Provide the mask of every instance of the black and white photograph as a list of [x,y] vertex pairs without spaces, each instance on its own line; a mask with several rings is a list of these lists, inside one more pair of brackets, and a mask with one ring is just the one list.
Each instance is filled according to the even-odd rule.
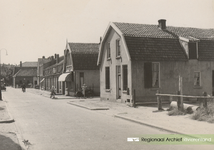
[[214,0],[0,0],[0,146],[0,150],[182,150],[214,150]]

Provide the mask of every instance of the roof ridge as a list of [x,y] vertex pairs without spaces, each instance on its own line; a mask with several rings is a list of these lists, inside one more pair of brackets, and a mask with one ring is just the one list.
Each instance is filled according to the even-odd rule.
[[[205,28],[193,27],[189,27],[177,26],[173,26],[169,25],[171,26],[166,26],[166,28],[167,30],[167,27],[178,28],[188,28],[195,29],[208,30],[214,30],[214,28]],[[158,28],[158,24],[151,24],[137,23],[121,22],[112,22],[112,23],[116,24],[114,23],[124,24],[137,25],[144,25],[153,26],[157,26]]]

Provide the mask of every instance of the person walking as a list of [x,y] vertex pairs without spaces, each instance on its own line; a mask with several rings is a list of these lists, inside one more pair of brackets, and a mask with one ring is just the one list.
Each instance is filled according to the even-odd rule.
[[55,98],[55,93],[56,95],[55,91],[55,88],[56,87],[52,86],[51,91],[50,98]]
[[26,88],[25,83],[23,83],[22,86],[22,91],[25,92]]

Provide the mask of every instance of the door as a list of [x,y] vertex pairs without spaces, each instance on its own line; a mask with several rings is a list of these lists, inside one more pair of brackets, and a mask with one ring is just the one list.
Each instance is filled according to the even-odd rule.
[[212,72],[212,94],[214,97],[214,69]]
[[116,68],[117,76],[116,74],[117,78],[116,76],[117,82],[116,80],[117,86],[116,84],[117,90],[117,99],[120,99],[121,97],[121,67],[120,66],[116,66]]

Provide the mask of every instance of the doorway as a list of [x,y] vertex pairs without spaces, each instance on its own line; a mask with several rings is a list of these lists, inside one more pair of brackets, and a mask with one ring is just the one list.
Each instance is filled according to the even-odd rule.
[[120,99],[121,97],[121,66],[116,66],[116,81],[117,79],[116,83],[117,85],[116,84],[117,90],[117,99]]
[[214,69],[212,72],[212,94],[214,97]]

